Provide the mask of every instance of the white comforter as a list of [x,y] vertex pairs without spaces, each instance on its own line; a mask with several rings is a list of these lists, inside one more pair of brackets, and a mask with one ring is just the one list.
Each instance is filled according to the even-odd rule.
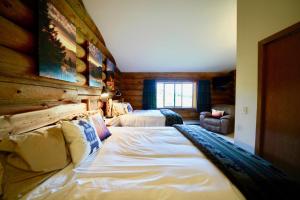
[[169,127],[149,127],[147,128],[117,127],[110,128],[112,135],[105,143],[99,153],[87,161],[77,169],[73,169],[72,164],[52,177],[23,198],[26,199],[64,199],[111,200],[163,200],[167,199],[174,200],[182,199],[186,200],[201,199],[209,200],[214,199],[226,200],[245,199],[231,182],[196,148],[183,136],[175,128]]
[[119,116],[121,126],[134,127],[148,127],[161,126],[159,127],[165,126],[165,122],[166,120],[164,115],[162,114],[161,114],[160,110],[135,110],[131,113]]

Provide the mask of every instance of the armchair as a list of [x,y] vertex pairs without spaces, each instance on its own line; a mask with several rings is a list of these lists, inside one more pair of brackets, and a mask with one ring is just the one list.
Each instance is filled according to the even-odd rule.
[[212,116],[211,112],[201,112],[200,115],[200,126],[210,131],[219,133],[224,134],[228,134],[233,132],[234,130],[234,122],[235,106],[233,105],[216,105],[218,106],[214,106],[213,109],[225,111],[223,116],[219,118],[216,118]]

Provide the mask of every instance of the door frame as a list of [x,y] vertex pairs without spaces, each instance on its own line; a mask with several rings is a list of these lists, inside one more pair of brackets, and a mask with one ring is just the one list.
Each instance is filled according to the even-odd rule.
[[262,155],[263,140],[264,130],[264,121],[263,117],[265,113],[264,112],[265,104],[264,106],[265,98],[265,88],[266,86],[265,79],[263,78],[266,73],[266,69],[264,68],[265,64],[265,57],[264,59],[266,45],[284,37],[285,37],[297,32],[300,32],[300,22],[297,23],[264,39],[258,42],[258,86],[257,107],[257,113],[256,132],[255,149],[255,153],[258,155]]

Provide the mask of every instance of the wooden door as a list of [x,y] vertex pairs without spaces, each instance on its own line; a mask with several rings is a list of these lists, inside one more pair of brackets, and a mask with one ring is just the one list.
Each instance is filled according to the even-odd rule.
[[257,124],[256,147],[256,153],[270,161],[296,179],[300,180],[300,23],[298,23],[260,42],[259,43],[259,77],[258,100],[258,113]]

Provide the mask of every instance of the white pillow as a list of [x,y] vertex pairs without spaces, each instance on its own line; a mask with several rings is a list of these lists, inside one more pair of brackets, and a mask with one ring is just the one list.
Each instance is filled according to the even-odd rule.
[[87,120],[83,119],[79,119],[81,120],[75,120],[70,122],[68,121],[63,121],[62,124],[62,128],[64,135],[66,141],[69,146],[70,153],[72,158],[72,162],[74,163],[75,167],[77,166],[89,156],[98,151],[102,145],[102,144],[92,124],[90,124]]
[[62,130],[60,125],[56,125],[52,126],[48,126],[22,134],[9,135],[9,141],[14,144],[14,148],[12,152],[14,152],[7,157],[7,162],[11,165],[17,168],[30,171],[41,172],[41,171],[46,172],[52,171],[63,168],[69,163],[70,159],[69,159]]
[[124,104],[122,103],[115,103],[114,101],[112,108],[112,114],[113,116],[117,116],[121,115],[126,114],[126,112],[124,108]]
[[224,115],[224,111],[212,109],[212,116],[215,117],[222,117]]

